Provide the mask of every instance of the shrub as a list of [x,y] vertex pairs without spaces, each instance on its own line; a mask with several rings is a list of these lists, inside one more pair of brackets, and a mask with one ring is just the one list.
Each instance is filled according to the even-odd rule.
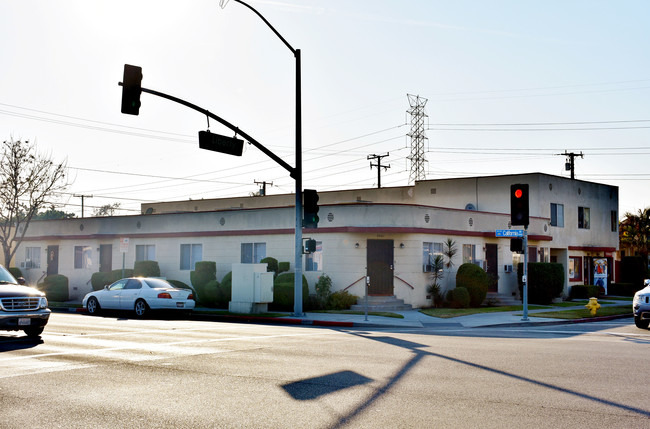
[[278,275],[282,273],[286,272],[290,270],[290,262],[279,262],[278,265]]
[[23,277],[23,275],[20,269],[16,267],[9,267],[8,270],[12,275],[14,278],[18,279],[19,277]]
[[192,291],[193,293],[195,292],[193,288],[185,283],[181,281],[177,280],[167,280],[173,287],[181,289],[186,289]]
[[109,285],[113,282],[113,276],[112,272],[94,272],[91,277],[91,285],[94,291],[100,290],[104,288],[104,286]]
[[[274,281],[273,302],[270,306],[272,309],[280,311],[292,311],[294,308],[294,281],[295,277],[294,273],[285,273],[278,275]],[[303,305],[306,303],[309,292],[307,280],[303,274],[302,279],[302,284],[303,292],[302,290]]]
[[266,257],[259,262],[262,263],[266,263],[267,265],[267,272],[273,272],[275,277],[276,276],[278,275],[278,263],[277,259],[270,257]]
[[38,285],[38,288],[44,292],[49,301],[58,302],[63,302],[69,300],[68,277],[59,274],[44,277],[43,283]]
[[214,294],[214,298],[213,305],[218,308],[228,308],[229,303],[232,298],[232,272],[228,272],[224,277],[221,282],[210,282],[206,287],[209,295]]
[[[529,303],[533,303],[546,305],[551,303],[553,299],[560,296],[564,287],[564,265],[557,263],[528,263],[528,299]],[[523,272],[523,263],[518,263],[518,280],[520,293],[523,295],[523,284],[522,280]]]
[[116,269],[111,271],[111,275],[112,275],[110,282],[110,283],[114,283],[114,282],[123,278],[134,277],[135,275],[134,270],[132,269]]
[[190,272],[190,280],[197,294],[197,299],[202,305],[210,306],[214,302],[206,294],[206,286],[212,282],[216,282],[216,275],[217,271],[216,266],[216,262],[210,261],[201,261],[195,263],[195,270]]
[[608,295],[621,296],[632,297],[636,291],[635,285],[632,283],[611,283],[608,289]]
[[478,307],[482,304],[486,297],[489,283],[489,278],[486,272],[482,268],[475,264],[469,263],[464,263],[458,269],[456,277],[456,288],[461,287],[466,288],[469,294],[470,298],[469,306],[474,307]]
[[134,265],[134,275],[137,277],[160,277],[161,274],[159,265],[157,261],[136,261]]
[[359,298],[356,296],[351,294],[344,290],[332,293],[328,299],[327,308],[333,310],[348,310],[352,305],[356,304]]
[[324,274],[318,278],[315,286],[316,294],[316,302],[321,308],[325,308],[332,293],[331,290],[332,283],[331,279],[328,275]]
[[575,285],[570,288],[569,298],[573,300],[578,299],[587,299],[593,297],[599,298],[600,294],[600,286],[588,285]]
[[470,304],[470,296],[469,292],[466,288],[462,287],[456,287],[455,289],[451,289],[447,294],[447,300],[451,308],[468,308]]
[[633,283],[638,290],[643,289],[643,282],[645,278],[648,278],[648,267],[641,256],[627,256],[621,258],[621,281],[625,283]]

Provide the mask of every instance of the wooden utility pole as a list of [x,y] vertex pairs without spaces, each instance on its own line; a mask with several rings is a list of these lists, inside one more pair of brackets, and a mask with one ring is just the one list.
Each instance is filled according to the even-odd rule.
[[[383,167],[385,171],[388,168],[390,168],[390,164],[387,166],[382,166],[381,163],[381,159],[389,156],[389,152],[384,155],[375,155],[377,154],[368,155],[367,159],[372,161],[370,163],[370,167],[372,170],[372,167],[377,167],[378,173],[378,188],[381,188],[381,169]],[[372,160],[376,159],[378,164],[374,164],[373,165]]]

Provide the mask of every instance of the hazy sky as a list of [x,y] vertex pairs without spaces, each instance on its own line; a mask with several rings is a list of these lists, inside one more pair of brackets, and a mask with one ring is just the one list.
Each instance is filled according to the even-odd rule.
[[[323,191],[377,186],[377,170],[369,168],[368,154],[391,154],[381,162],[391,167],[382,173],[382,186],[404,186],[409,181],[410,127],[407,93],[427,98],[426,179],[537,172],[569,177],[562,152],[584,152],[584,158],[576,160],[576,178],[619,186],[621,214],[650,206],[650,102],[650,2],[643,0],[529,0],[304,0],[249,0],[302,55],[304,187]],[[236,125],[294,165],[295,65],[293,54],[253,12],[231,0],[223,10],[217,0],[156,1],[134,0],[0,0],[0,137],[35,141],[39,149],[57,160],[67,159],[73,183],[61,207],[80,216],[80,195],[94,195],[86,200],[86,216],[98,205],[121,203],[121,214],[137,214],[140,202],[242,196],[260,189],[254,182],[268,181],[267,193],[293,193],[294,183],[286,171],[255,148],[247,145],[241,158],[198,149],[197,132],[207,128],[206,118],[193,110],[149,94],[143,94],[139,117],[120,114],[121,82],[125,62],[143,67],[143,86],[191,101]],[[212,132],[231,135],[231,131],[211,121]]]

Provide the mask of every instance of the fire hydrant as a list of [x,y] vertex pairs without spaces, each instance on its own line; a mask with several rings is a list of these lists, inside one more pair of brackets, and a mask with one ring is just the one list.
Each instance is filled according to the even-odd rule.
[[589,300],[588,304],[584,305],[590,310],[591,316],[595,316],[597,311],[601,306],[597,301],[597,297],[591,297]]

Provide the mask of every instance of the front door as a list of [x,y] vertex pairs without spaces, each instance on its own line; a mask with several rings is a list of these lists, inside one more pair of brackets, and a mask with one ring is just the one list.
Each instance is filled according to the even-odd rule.
[[47,247],[47,275],[53,275],[58,274],[59,245],[52,245]]
[[367,275],[369,279],[368,295],[380,295],[389,296],[393,295],[393,267],[394,247],[393,240],[367,240]]
[[488,291],[491,292],[498,292],[498,244],[486,244],[486,252],[487,272],[490,279]]
[[112,271],[112,244],[101,244],[100,247],[100,261],[99,272],[108,272]]

